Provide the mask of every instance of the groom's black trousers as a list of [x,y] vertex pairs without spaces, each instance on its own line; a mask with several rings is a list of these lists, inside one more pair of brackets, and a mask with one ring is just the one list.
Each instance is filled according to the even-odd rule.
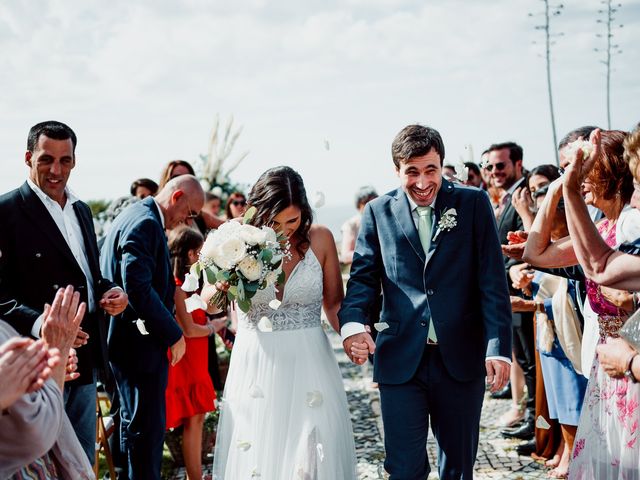
[[385,446],[386,452],[385,469],[390,475],[390,480],[425,480],[431,470],[426,449],[429,424],[439,445],[438,463],[440,480],[472,479],[479,439],[479,423],[485,389],[484,376],[468,382],[459,382],[449,375],[443,363],[439,347],[427,345],[416,374],[409,382],[399,385],[379,384],[385,435]]

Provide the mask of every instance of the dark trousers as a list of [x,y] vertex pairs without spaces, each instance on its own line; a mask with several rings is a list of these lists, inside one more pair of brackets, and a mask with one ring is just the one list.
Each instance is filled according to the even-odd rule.
[[65,410],[80,443],[91,464],[93,464],[95,459],[96,425],[96,383],[94,381],[88,384],[79,384],[76,382],[67,383],[64,388],[64,394]]
[[123,472],[119,478],[123,478],[131,480],[160,480],[165,427],[166,421],[165,394],[168,372],[168,364],[165,360],[161,365],[160,371],[152,373],[140,373],[120,369],[116,364],[111,364],[117,386],[120,405],[120,446],[127,462],[126,466],[127,472]]
[[426,346],[416,374],[409,382],[399,385],[379,384],[382,414],[385,433],[385,448],[386,452],[385,469],[390,475],[390,480],[425,480],[431,470],[426,449],[428,430],[430,425],[439,446],[438,460],[440,480],[472,479],[479,439],[479,423],[485,387],[483,376],[468,382],[458,382],[446,372],[438,346]]
[[519,325],[512,328],[513,340],[513,349],[516,361],[523,371],[528,397],[526,405],[526,412],[527,420],[534,421],[535,417],[536,368],[535,367],[535,357],[534,326],[533,317],[522,315],[522,319]]

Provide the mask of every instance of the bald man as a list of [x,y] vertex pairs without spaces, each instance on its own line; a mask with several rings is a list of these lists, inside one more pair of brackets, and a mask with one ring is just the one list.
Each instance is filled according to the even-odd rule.
[[197,179],[190,175],[183,175],[170,180],[155,197],[149,197],[126,208],[115,220],[102,248],[101,267],[104,276],[123,288],[129,297],[129,306],[123,313],[111,318],[108,339],[110,363],[117,384],[121,410],[120,438],[122,450],[126,457],[127,478],[131,480],[148,479],[159,480],[165,427],[165,393],[168,371],[167,348],[171,353],[171,364],[177,363],[186,351],[183,334],[173,315],[175,286],[165,232],[198,215],[204,203],[204,193]]

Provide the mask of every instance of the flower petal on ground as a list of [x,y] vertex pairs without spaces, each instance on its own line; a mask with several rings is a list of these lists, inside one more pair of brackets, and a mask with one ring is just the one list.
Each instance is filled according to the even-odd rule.
[[550,425],[543,416],[539,415],[536,420],[535,426],[540,429],[544,429],[546,430],[550,428]]

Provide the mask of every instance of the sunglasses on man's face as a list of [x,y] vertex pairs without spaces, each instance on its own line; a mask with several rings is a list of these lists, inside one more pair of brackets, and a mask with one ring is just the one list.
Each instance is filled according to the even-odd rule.
[[486,170],[491,173],[495,167],[496,171],[501,171],[505,168],[506,164],[503,162],[499,162],[494,164],[489,164],[486,166]]
[[242,207],[246,206],[246,200],[233,200],[231,203],[232,205],[237,206],[242,206]]

